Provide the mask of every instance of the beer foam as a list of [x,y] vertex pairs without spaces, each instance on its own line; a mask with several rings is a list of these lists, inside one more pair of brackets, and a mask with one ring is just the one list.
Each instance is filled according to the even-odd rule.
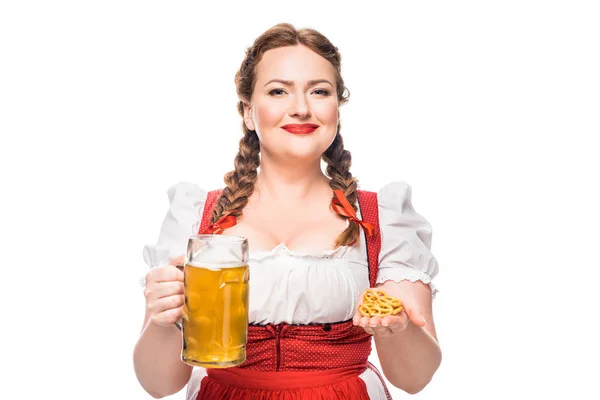
[[247,252],[238,246],[233,246],[223,245],[224,242],[215,241],[214,243],[210,241],[195,241],[190,237],[186,254],[186,259],[192,264],[203,266],[205,263],[213,265],[222,265],[215,269],[226,268],[230,268],[233,266],[243,265],[247,263]]
[[213,270],[218,270],[231,268],[242,267],[247,265],[241,262],[232,263],[234,262],[224,263],[209,263],[201,262],[195,261],[197,262],[187,262],[186,265],[192,267],[199,268],[203,268]]

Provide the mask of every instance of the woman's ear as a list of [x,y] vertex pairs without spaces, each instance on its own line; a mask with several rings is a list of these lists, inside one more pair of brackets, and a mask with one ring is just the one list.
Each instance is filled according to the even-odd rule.
[[246,126],[249,130],[254,131],[255,129],[254,123],[252,119],[252,106],[245,102],[243,103],[244,113],[244,121],[246,125]]

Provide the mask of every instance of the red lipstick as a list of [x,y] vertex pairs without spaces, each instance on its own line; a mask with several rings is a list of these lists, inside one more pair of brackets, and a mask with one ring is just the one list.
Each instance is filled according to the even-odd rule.
[[289,124],[281,127],[283,129],[293,134],[309,134],[313,132],[317,129],[319,128],[319,126],[314,124]]

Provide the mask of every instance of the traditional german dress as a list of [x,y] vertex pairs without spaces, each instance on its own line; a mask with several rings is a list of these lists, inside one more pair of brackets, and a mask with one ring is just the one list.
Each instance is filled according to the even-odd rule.
[[[250,251],[249,325],[246,362],[240,366],[224,369],[204,369],[195,367],[187,389],[187,399],[247,399],[268,400],[391,399],[383,377],[369,359],[371,352],[371,337],[363,328],[352,325],[352,320],[361,292],[384,281],[419,280],[432,285],[432,294],[437,293],[430,280],[438,273],[438,264],[431,252],[431,225],[411,207],[411,187],[402,181],[385,185],[378,193],[359,191],[357,218],[374,225],[374,234],[370,236],[361,230],[360,240],[355,244],[320,253],[305,253],[292,250],[282,243],[269,251]],[[144,248],[144,259],[150,267],[163,266],[172,258],[185,253],[188,237],[206,230],[210,223],[210,215],[221,191],[206,192],[194,184],[183,182],[168,189],[170,205],[156,245],[149,245]]]

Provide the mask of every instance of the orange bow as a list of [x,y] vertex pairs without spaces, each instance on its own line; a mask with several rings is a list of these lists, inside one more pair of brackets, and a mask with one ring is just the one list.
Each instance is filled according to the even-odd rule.
[[237,220],[235,216],[229,215],[224,215],[213,224],[209,225],[201,234],[222,234],[224,230],[234,226],[237,224]]
[[341,190],[333,190],[336,197],[332,201],[332,207],[334,211],[343,216],[363,227],[369,237],[373,236],[375,228],[373,224],[359,220],[356,216],[355,211],[346,198],[344,194]]

